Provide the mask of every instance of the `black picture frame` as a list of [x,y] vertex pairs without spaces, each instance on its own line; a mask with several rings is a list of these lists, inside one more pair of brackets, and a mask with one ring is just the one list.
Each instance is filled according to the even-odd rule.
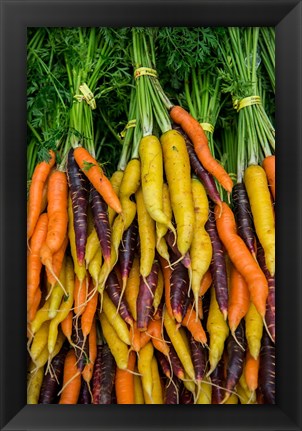
[[[267,430],[301,430],[301,350],[301,239],[301,99],[301,45],[302,11],[301,0],[253,0],[145,1],[141,0],[123,1],[55,1],[1,0],[1,141],[0,150],[1,176],[0,271],[1,367],[1,430],[8,430],[144,430]],[[276,206],[277,248],[276,296],[277,322],[276,405],[240,406],[225,405],[221,406],[90,406],[26,405],[26,244],[24,240],[26,228],[26,27],[58,26],[219,26],[274,26],[276,30],[276,95],[277,193]]]

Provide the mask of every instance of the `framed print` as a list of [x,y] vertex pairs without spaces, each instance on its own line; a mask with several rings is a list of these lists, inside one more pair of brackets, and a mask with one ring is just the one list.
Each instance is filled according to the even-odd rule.
[[[1,430],[67,429],[134,430],[221,430],[248,429],[301,430],[301,249],[301,0],[231,1],[224,0],[170,1],[17,1],[1,0],[1,300]],[[235,199],[235,184],[243,185],[254,235],[249,244],[238,222],[244,203]],[[241,278],[246,299],[238,321],[230,313],[230,297],[235,278]],[[247,335],[249,319],[261,322],[256,346]],[[276,198],[275,183],[262,162],[276,155]],[[258,370],[256,387],[245,376],[248,360]],[[34,209],[34,175],[44,177],[43,184],[35,187],[40,200]],[[265,183],[255,182],[250,168],[259,167]],[[233,234],[225,235],[225,216],[234,221]],[[108,393],[100,392],[97,372],[108,385]],[[229,244],[232,238],[242,253],[238,259]],[[129,388],[117,381],[132,375]],[[245,256],[255,275],[251,276],[244,265]],[[201,199],[205,198],[206,217],[202,219]],[[262,187],[266,196],[257,215]],[[193,239],[197,229],[206,241]],[[272,224],[264,231],[262,225],[264,218]],[[267,290],[257,290],[256,279]],[[74,394],[65,391],[73,382]],[[36,279],[30,265],[37,265]],[[132,294],[129,278],[135,278]],[[87,242],[94,248],[89,257]],[[219,344],[215,355],[214,336]],[[66,367],[69,360],[75,372]],[[256,136],[263,143],[255,146]],[[199,57],[200,63],[187,60]],[[266,204],[269,214],[261,212]]]

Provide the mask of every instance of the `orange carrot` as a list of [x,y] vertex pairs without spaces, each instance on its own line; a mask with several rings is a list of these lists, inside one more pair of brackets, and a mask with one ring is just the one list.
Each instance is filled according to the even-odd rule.
[[77,359],[73,348],[67,353],[64,364],[63,379],[63,385],[59,402],[59,404],[77,404],[78,398],[80,393],[81,383],[81,374],[77,367]]
[[163,277],[164,275],[164,284],[165,304],[166,308],[170,316],[174,319],[173,313],[170,300],[170,279],[172,270],[171,269],[168,263],[165,259],[160,256],[160,258],[159,256]]
[[251,299],[262,318],[264,318],[266,310],[266,301],[268,294],[268,284],[266,278],[260,268],[243,241],[237,233],[235,218],[231,209],[224,201],[221,207],[217,205],[215,207],[215,211],[216,223],[219,236],[231,260],[234,265],[244,278],[250,291]]
[[91,280],[89,284],[88,293],[92,296],[89,296],[85,309],[82,314],[81,321],[81,327],[83,335],[86,339],[90,332],[97,307],[98,301],[98,291],[94,288],[92,280]]
[[91,380],[93,374],[94,364],[96,359],[97,353],[97,336],[96,325],[96,321],[94,318],[92,324],[89,334],[88,342],[89,346],[89,361],[85,366],[82,372],[83,379],[89,384]]
[[34,318],[39,307],[39,305],[41,301],[42,293],[40,288],[38,288],[35,293],[35,294],[32,305],[31,306],[28,315],[28,321],[31,322]]
[[[66,235],[64,240],[61,246],[58,251],[53,254],[52,259],[52,267],[53,271],[57,277],[59,277],[61,270],[65,253],[68,243],[68,236]],[[52,287],[54,286],[57,280],[55,278],[51,273],[47,267],[46,269],[47,279]]]
[[275,155],[265,157],[262,163],[262,166],[266,173],[267,178],[270,191],[272,195],[274,202],[275,200]]
[[77,276],[75,276],[74,300],[74,312],[77,317],[78,317],[83,314],[84,311],[86,307],[88,281],[87,277],[82,281],[84,282],[80,282]]
[[135,366],[136,362],[136,354],[132,351],[129,355],[128,361],[127,370],[122,370],[117,367],[116,371],[115,382],[115,387],[117,402],[117,404],[135,404],[134,391],[134,374],[130,371],[134,371]]
[[201,281],[199,295],[200,296],[206,295],[205,294],[210,287],[212,283],[212,276],[210,270],[207,270],[207,271],[203,277]]
[[248,349],[246,356],[246,361],[244,369],[244,374],[245,380],[249,390],[253,392],[254,391],[258,388],[258,379],[260,360],[260,355],[256,360],[250,353]]
[[213,175],[228,193],[232,192],[233,182],[222,166],[212,155],[208,145],[208,141],[205,133],[198,121],[193,118],[190,113],[180,106],[173,106],[170,111],[170,115],[173,121],[181,126],[184,131],[189,137],[193,144],[198,158],[206,170]]
[[169,352],[169,347],[163,337],[163,335],[162,320],[151,320],[148,326],[146,333],[151,336],[151,339],[154,347],[165,355],[168,356]]
[[83,172],[95,188],[100,194],[106,202],[115,212],[120,213],[122,212],[122,208],[119,199],[116,194],[109,179],[105,175],[103,171],[95,159],[91,156],[87,150],[82,147],[78,147],[74,149],[74,157],[77,163]]
[[27,261],[27,310],[29,311],[34,301],[34,297],[40,283],[40,276],[42,265],[40,258],[40,250],[46,238],[48,226],[48,215],[44,212],[38,219],[33,233],[29,244],[30,248],[28,252]]
[[61,328],[63,333],[66,337],[70,344],[72,344],[71,336],[72,334],[73,313],[74,312],[70,311],[67,316],[61,323]]
[[231,266],[230,287],[229,295],[228,312],[228,321],[231,332],[233,335],[241,320],[246,314],[248,311],[250,303],[250,296],[248,287],[243,277],[233,265]]
[[196,312],[192,306],[189,306],[185,315],[181,323],[184,326],[190,331],[194,339],[199,342],[203,344],[207,344],[207,337],[205,332],[199,319],[196,319]]
[[43,161],[36,166],[33,174],[31,183],[29,191],[28,206],[27,223],[27,240],[29,240],[33,233],[41,211],[42,205],[43,190],[45,182],[48,176],[51,169],[54,165],[55,161],[55,153],[50,149],[50,159],[49,162]]
[[146,344],[150,341],[151,337],[150,336],[147,332],[148,331],[140,331],[140,349],[141,349],[146,346]]
[[141,331],[138,330],[137,327],[135,320],[132,325],[131,324],[129,332],[130,334],[131,345],[132,349],[136,352],[140,352],[139,351],[141,347]]
[[47,210],[49,218],[48,233],[47,232],[46,244],[53,254],[61,248],[67,232],[68,216],[67,206],[68,208],[68,186],[66,173],[58,170],[51,173],[49,180],[48,189],[48,205]]

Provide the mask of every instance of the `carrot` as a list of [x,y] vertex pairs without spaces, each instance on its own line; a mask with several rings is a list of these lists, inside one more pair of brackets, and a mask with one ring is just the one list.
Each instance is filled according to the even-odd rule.
[[127,369],[128,361],[128,345],[121,340],[113,327],[109,322],[104,312],[102,312],[99,316],[100,321],[103,334],[106,341],[110,349],[112,354],[114,357],[118,368],[125,370]]
[[61,323],[61,328],[63,332],[70,344],[73,344],[71,339],[72,331],[73,315],[73,311],[69,311],[68,315],[65,318]]
[[93,257],[88,266],[88,271],[93,281],[95,287],[97,288],[99,283],[99,278],[102,264],[103,260],[101,248],[99,247]]
[[211,286],[213,280],[212,277],[210,269],[204,274],[204,275],[201,281],[199,293],[199,296],[204,296],[205,294]]
[[164,404],[172,405],[175,404],[179,404],[179,393],[181,384],[181,380],[174,376],[171,380],[167,380],[164,391]]
[[172,319],[173,317],[173,313],[170,300],[170,280],[172,271],[170,267],[169,266],[167,261],[161,257],[160,258],[160,262],[161,268],[164,278],[164,288],[165,304],[167,311]]
[[27,240],[28,242],[33,233],[40,214],[42,204],[43,188],[46,180],[49,174],[51,169],[55,163],[55,154],[51,149],[49,153],[50,157],[50,161],[43,161],[37,165],[34,171],[32,178],[31,184],[29,190],[28,206],[27,221]]
[[[168,230],[168,226],[164,224],[156,222],[156,248],[159,254],[165,259],[169,261],[169,255],[166,242],[164,238]],[[163,182],[162,197],[163,201],[162,202],[162,209],[164,213],[170,221],[172,218],[172,210],[171,206],[169,188],[167,184]]]
[[232,196],[233,208],[237,226],[239,236],[243,239],[247,247],[250,251],[254,258],[256,258],[256,241],[254,225],[251,210],[250,204],[245,186],[243,183],[237,183],[233,189]]
[[272,276],[275,274],[275,218],[266,176],[264,169],[260,166],[256,165],[251,165],[244,171],[244,181],[249,199],[253,216],[256,233],[259,240],[264,250],[266,266]]
[[85,366],[82,372],[82,375],[85,382],[89,385],[93,374],[93,369],[97,354],[97,335],[96,324],[96,320],[94,317],[92,324],[89,334],[88,344],[89,348],[89,357],[88,362]]
[[133,323],[133,319],[126,299],[123,297],[121,297],[122,289],[120,285],[116,270],[112,270],[108,277],[106,281],[105,291],[106,291],[109,297],[117,309],[120,315],[124,320],[131,327]]
[[68,186],[66,173],[58,170],[51,173],[49,180],[48,191],[48,205],[47,210],[49,218],[48,230],[46,240],[46,244],[52,253],[52,254],[59,250],[63,242],[67,232],[68,216],[67,208],[68,202]]
[[164,161],[164,167],[170,192],[171,204],[176,223],[177,235],[177,245],[180,252],[183,256],[189,249],[193,238],[194,222],[194,209],[191,185],[191,173],[189,157],[187,151],[185,142],[180,133],[174,130],[170,130],[161,135],[160,141],[162,145]]
[[[208,219],[205,226],[208,233],[211,239],[212,247],[212,259],[210,267],[211,274],[213,279],[213,285],[215,290],[216,296],[217,301],[220,309],[223,314],[225,319],[227,318],[228,298],[228,286],[227,271],[225,251],[220,237],[217,230],[217,222],[215,219],[215,214],[213,210],[213,205],[211,205]],[[219,208],[223,208],[220,205]]]
[[94,225],[99,241],[102,252],[103,257],[105,261],[110,262],[111,252],[111,231],[109,223],[108,212],[108,206],[103,198],[91,184],[90,191],[90,204],[92,212]]
[[180,329],[177,329],[176,322],[171,318],[167,312],[165,312],[163,317],[164,321],[164,325],[168,335],[179,358],[185,370],[191,379],[195,379],[194,367],[192,362],[190,352],[181,334]]
[[186,313],[189,301],[189,289],[190,281],[189,272],[187,268],[183,265],[181,261],[177,260],[175,255],[171,252],[171,260],[173,266],[170,279],[170,302],[174,318],[180,324],[183,318]]
[[[139,352],[139,351],[141,347],[141,331],[138,330],[135,320],[132,325],[130,327],[130,331],[131,347],[135,352]],[[149,336],[147,341],[149,341],[150,337]]]
[[152,381],[153,383],[152,375],[152,371],[151,364],[154,352],[153,345],[150,341],[140,350],[140,353],[138,357],[138,370],[141,375],[142,384],[144,393],[146,393],[152,400]]
[[115,387],[117,400],[117,404],[135,404],[134,378],[134,374],[130,371],[134,371],[136,362],[136,354],[132,351],[129,355],[127,370],[122,370],[117,368],[116,372],[115,381]]
[[78,398],[80,393],[81,383],[81,376],[80,371],[78,371],[76,364],[77,360],[74,352],[72,348],[67,354],[65,360],[64,364],[63,381],[63,386],[60,392],[61,394],[59,404],[77,404]]
[[[59,250],[53,254],[52,259],[52,267],[54,274],[55,272],[56,277],[59,277],[61,270],[66,250],[68,243],[68,236],[66,235],[64,240]],[[51,286],[51,290],[53,288],[57,281],[56,279],[51,273],[47,267],[46,270],[47,278]]]
[[229,297],[228,312],[228,321],[230,329],[232,334],[234,334],[236,329],[240,322],[242,318],[244,318],[248,311],[250,303],[250,297],[248,288],[246,282],[242,276],[232,264],[231,268],[230,287]]
[[152,387],[152,397],[151,395],[150,397],[148,393],[145,393],[145,403],[148,404],[163,404],[163,390],[160,378],[157,361],[155,357],[156,356],[153,356],[151,362]]
[[119,199],[116,194],[113,188],[111,183],[105,175],[102,169],[99,165],[95,158],[90,155],[88,151],[84,148],[79,146],[74,149],[74,157],[77,163],[83,172],[87,177],[91,183],[104,199],[110,207],[114,209],[115,212],[120,213],[122,212],[122,208]]
[[109,297],[106,290],[103,295],[103,306],[102,313],[104,313],[110,324],[114,329],[121,340],[127,345],[131,345],[130,333],[128,327],[126,323],[121,316],[117,313],[117,309],[114,304]]
[[46,321],[50,319],[48,313],[50,300],[48,299],[43,305],[42,307],[38,309],[34,318],[31,322],[30,326],[30,330],[33,335],[39,330],[42,324]]
[[30,243],[30,249],[28,253],[27,260],[27,311],[29,311],[34,301],[35,294],[40,284],[40,276],[42,265],[40,258],[40,250],[46,238],[48,225],[48,215],[44,212],[38,219],[36,226],[31,238]]
[[122,208],[123,214],[123,227],[124,231],[128,229],[133,221],[136,213],[136,205],[134,201],[130,197],[135,194],[140,184],[141,176],[141,163],[139,159],[134,158],[129,161],[125,169],[121,183],[119,189],[119,196]]
[[198,158],[193,144],[186,134],[180,126],[176,125],[172,127],[181,133],[185,140],[186,145],[189,157],[192,170],[196,176],[200,179],[210,199],[215,203],[219,205],[221,203],[221,199],[213,176],[205,169]]
[[97,356],[95,361],[95,365],[92,380],[92,404],[111,404],[112,396],[112,392],[115,380],[116,366],[114,358],[107,344],[97,345]]
[[207,377],[202,383],[201,381],[199,394],[197,399],[196,404],[211,404],[212,396],[212,388],[210,380]]
[[181,323],[184,326],[189,330],[193,337],[195,341],[199,342],[205,345],[207,342],[207,337],[200,320],[196,317],[196,313],[192,306],[189,306],[185,315]]
[[260,360],[259,371],[259,388],[264,398],[265,404],[275,404],[275,346],[272,342],[267,333],[268,332],[264,332],[261,344]]
[[74,298],[73,293],[74,295],[74,277],[73,266],[71,258],[68,256],[66,257],[65,278],[67,296],[68,297],[64,298],[57,313],[50,323],[48,338],[48,347],[49,353],[53,352],[56,341],[58,334],[58,326],[67,316],[72,306]]
[[267,178],[270,191],[272,195],[274,202],[275,200],[275,155],[270,155],[272,156],[268,156],[263,159],[262,166],[265,171]]
[[79,168],[74,158],[74,151],[72,147],[68,152],[67,161],[67,175],[72,203],[73,212],[74,228],[76,235],[76,244],[77,258],[80,264],[82,264],[84,259],[88,232],[87,221],[88,197],[88,182],[86,178]]
[[145,206],[153,220],[166,226],[173,232],[176,238],[176,232],[174,227],[171,222],[171,220],[163,210],[163,157],[161,144],[157,137],[152,135],[149,135],[142,138],[139,145],[139,152],[141,163],[141,184]]
[[229,333],[229,328],[226,322],[222,313],[219,308],[217,301],[214,286],[211,289],[211,299],[209,313],[207,321],[207,330],[209,334],[209,346],[210,350],[209,355],[210,369],[208,373],[208,377],[213,371],[219,362],[221,358],[223,353],[225,340],[226,340]]
[[150,274],[153,263],[155,256],[155,222],[148,213],[144,202],[142,188],[140,187],[135,194],[137,206],[137,211],[138,223],[140,242],[140,274],[145,278]]
[[268,283],[263,273],[247,248],[244,242],[237,233],[235,219],[232,210],[224,201],[222,204],[222,214],[220,207],[216,205],[215,210],[216,222],[219,235],[224,245],[233,264],[242,275],[247,283],[250,293],[251,299],[262,318],[264,318],[266,309],[266,301],[268,294]]
[[38,404],[39,396],[43,380],[44,372],[44,368],[43,366],[39,368],[34,370],[35,365],[34,362],[31,362],[29,369],[30,372],[27,387],[27,404]]
[[77,278],[79,277],[75,276],[74,298],[74,312],[77,317],[79,317],[84,312],[86,305],[87,301],[88,287],[89,282],[87,276],[82,282]]
[[244,370],[244,372],[246,383],[248,388],[251,392],[255,391],[258,387],[258,376],[259,372],[260,356],[256,359],[250,354],[249,350],[247,350],[246,359]]
[[169,352],[169,347],[165,340],[164,340],[162,331],[163,331],[162,325],[162,321],[160,320],[152,320],[149,324],[146,333],[151,336],[151,338],[154,348],[158,350],[165,355],[168,356]]
[[154,295],[153,302],[152,307],[153,305],[153,315],[155,315],[156,314],[161,303],[164,289],[164,281],[162,271],[160,266],[159,265],[158,275],[158,279],[157,284]]
[[34,299],[32,304],[28,313],[28,321],[31,322],[33,321],[39,308],[42,296],[42,293],[40,288],[39,287],[36,291]]
[[89,334],[91,330],[98,303],[98,294],[93,285],[91,281],[89,284],[88,291],[89,298],[81,317],[81,327],[83,335],[86,338]]
[[[140,376],[139,376],[135,374],[134,377],[134,395],[135,403],[133,404],[145,404],[144,396],[143,391],[141,380]],[[137,373],[137,370],[136,371]]]
[[51,322],[47,321],[42,324],[40,328],[36,333],[33,339],[29,352],[32,359],[34,362],[38,357],[43,349],[47,344],[47,340],[49,331],[49,325],[50,323]]
[[55,346],[54,350],[52,354],[49,354],[47,345],[46,344],[39,356],[36,358],[35,363],[37,368],[44,366],[47,362],[51,363],[51,361],[60,351],[66,338],[62,331],[59,331],[59,332]]
[[[48,312],[50,319],[53,319],[56,315],[60,306],[63,296],[63,291],[58,283],[56,284],[55,284],[50,296],[49,310]],[[59,278],[61,284],[65,286],[66,286],[66,259],[64,259]],[[68,293],[66,289],[66,298],[68,297]]]
[[[115,193],[119,198],[119,190],[120,186],[124,173],[124,171],[118,170],[111,175],[110,182]],[[109,206],[108,209],[108,214],[109,222],[110,226],[112,226],[114,218],[115,218],[116,214],[115,210],[113,209]]]
[[137,312],[137,328],[142,331],[146,330],[151,318],[153,314],[152,306],[154,295],[158,280],[159,264],[157,260],[155,260],[152,265],[151,270],[149,274],[146,278],[142,276],[140,277],[139,292],[137,298],[137,302],[136,306]]
[[213,251],[210,237],[208,233],[205,229],[205,225],[208,219],[209,209],[207,194],[201,182],[197,179],[191,179],[195,219],[194,226],[194,232],[190,249],[190,253],[192,272],[192,290],[194,295],[195,305],[197,307],[201,281],[206,272],[209,268],[211,263]]
[[137,298],[139,291],[140,278],[139,269],[139,260],[138,256],[135,256],[134,259],[132,267],[130,271],[126,286],[125,293],[125,298],[128,304],[131,313],[134,320],[137,320],[137,310],[136,306]]
[[93,227],[91,232],[87,239],[86,247],[85,252],[85,259],[86,267],[88,267],[95,254],[100,247],[100,244],[98,236],[95,227]]
[[246,327],[245,329],[247,342],[249,349],[250,353],[254,359],[257,359],[259,355],[261,346],[261,340],[263,332],[263,321],[253,303],[250,303],[249,309],[245,317],[245,323]]
[[138,224],[136,216],[130,226],[124,231],[122,239],[119,248],[119,266],[121,274],[123,291],[125,288],[130,271],[133,264],[133,260],[137,249],[138,241]]
[[208,172],[212,174],[228,193],[232,192],[233,183],[231,179],[224,169],[213,157],[210,151],[206,135],[201,126],[185,109],[179,106],[173,106],[170,111],[170,115],[173,121],[181,126],[192,142],[196,153],[203,166]]
[[74,270],[80,282],[83,282],[86,276],[86,269],[84,264],[80,265],[78,261],[76,247],[76,239],[74,227],[73,211],[72,206],[72,200],[70,196],[69,195],[68,202],[68,234],[71,254],[74,264]]

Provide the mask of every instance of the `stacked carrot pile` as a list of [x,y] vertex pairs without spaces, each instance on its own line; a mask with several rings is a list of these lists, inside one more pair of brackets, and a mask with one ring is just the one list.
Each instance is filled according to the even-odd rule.
[[[141,29],[131,29],[131,57],[134,75],[120,157],[110,178],[98,159],[93,122],[97,77],[106,66],[99,60],[95,63],[85,58],[85,67],[66,62],[72,94],[78,94],[67,114],[68,135],[64,143],[48,150],[44,160],[35,164],[29,188],[27,222],[27,260],[28,404],[275,404],[275,223],[274,218],[275,180],[274,130],[259,100],[257,85],[238,98],[231,93],[238,117],[237,142],[221,133],[221,149],[229,154],[230,145],[234,154],[224,163],[216,157],[217,147],[213,140],[213,119],[199,122],[197,88],[186,88],[187,108],[170,100],[160,83],[156,69],[153,40]],[[95,30],[88,33],[88,52],[92,60],[97,50]],[[237,55],[225,67],[241,68]],[[238,34],[231,28],[230,51]],[[250,71],[254,79],[255,63],[252,58]],[[213,101],[202,109],[213,112]],[[245,41],[250,35],[256,44],[257,33],[248,33]],[[204,100],[212,100],[204,92]],[[261,146],[256,139],[263,139]],[[216,121],[220,112],[216,109]]]

